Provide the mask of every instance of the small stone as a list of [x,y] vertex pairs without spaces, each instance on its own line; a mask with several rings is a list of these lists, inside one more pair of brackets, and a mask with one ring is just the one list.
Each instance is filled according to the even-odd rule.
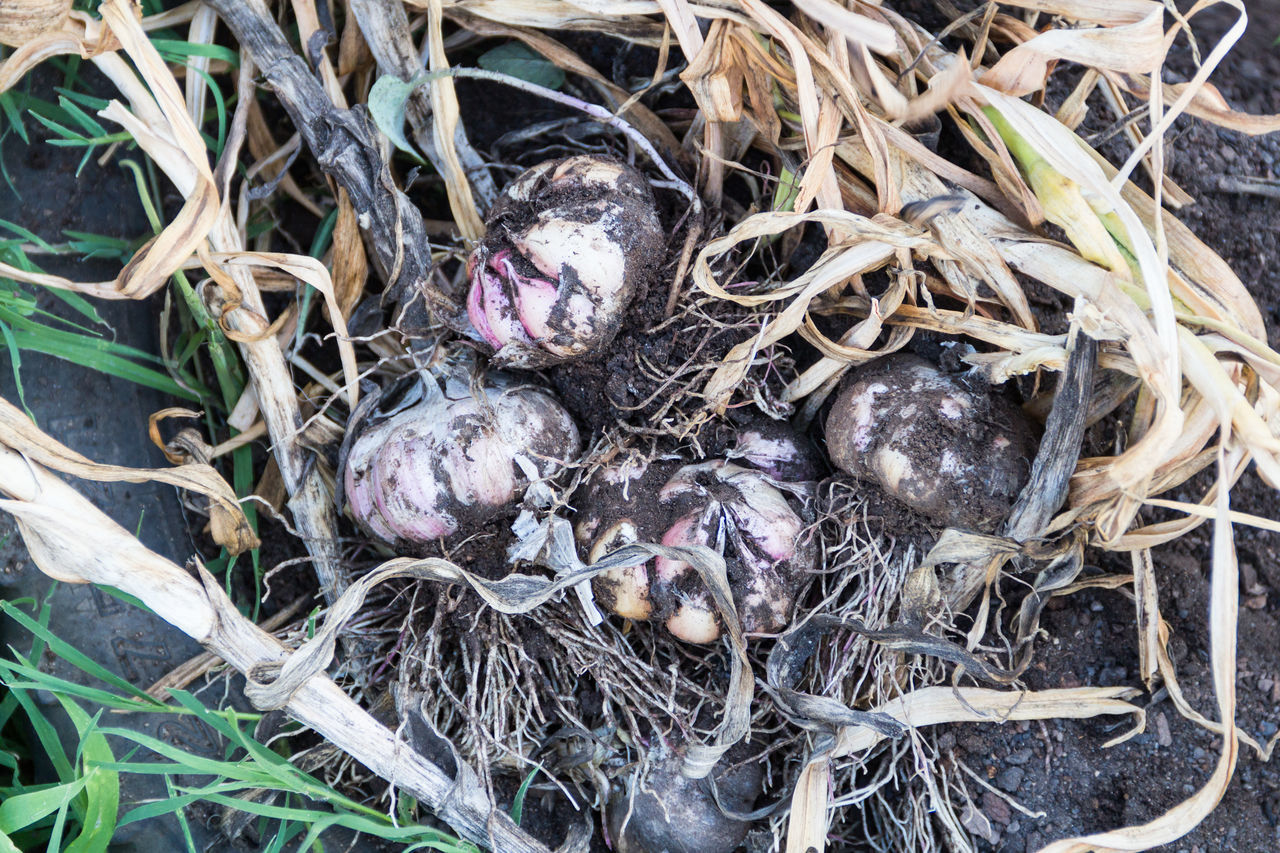
[[985,791],[982,798],[982,806],[984,814],[993,821],[1002,825],[1009,825],[1012,813],[1010,807],[1005,800],[990,791]]
[[1005,760],[1007,764],[1018,766],[1027,764],[1034,752],[1029,748],[1024,748],[1011,753]]
[[1025,775],[1025,771],[1020,767],[1015,766],[1006,769],[998,774],[995,779],[995,785],[1005,791],[1011,793],[1016,792],[1020,786]]
[[1172,738],[1169,723],[1166,716],[1163,712],[1159,712],[1153,716],[1157,734],[1157,741],[1159,746],[1167,748],[1172,745]]

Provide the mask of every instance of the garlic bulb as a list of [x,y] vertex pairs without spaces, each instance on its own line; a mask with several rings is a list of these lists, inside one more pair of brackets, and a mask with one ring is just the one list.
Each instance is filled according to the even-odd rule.
[[873,480],[890,495],[939,524],[990,531],[1009,512],[1029,474],[1036,447],[1030,422],[1022,411],[995,393],[971,388],[915,355],[898,354],[874,360],[851,374],[832,407],[825,424],[830,459],[840,470]]
[[[626,780],[625,789],[618,791],[608,804],[606,814],[610,839],[615,853],[729,853],[740,848],[751,826],[750,822],[726,815],[722,809],[741,814],[750,811],[761,790],[763,782],[763,763],[759,760],[743,760],[733,763],[726,759],[712,771],[716,786],[716,797],[712,796],[707,779],[690,779],[682,773],[683,757],[678,750],[657,746],[649,750],[649,755]],[[642,777],[640,767],[646,768]]]
[[[629,541],[658,541],[666,546],[707,546],[723,554],[739,618],[746,632],[773,632],[786,626],[799,585],[816,560],[816,545],[804,535],[805,522],[788,497],[765,474],[722,461],[682,466],[656,487],[673,467],[670,463],[624,469],[614,468],[598,473],[584,501],[577,534],[593,560]],[[720,637],[721,623],[710,595],[696,570],[684,561],[659,557],[642,565],[608,571],[595,578],[594,589],[601,606],[630,619],[660,619],[672,635],[687,642],[707,643]],[[624,486],[634,497],[622,498]]]
[[776,481],[794,483],[815,481],[821,478],[826,467],[818,450],[809,439],[796,433],[788,423],[761,418],[756,418],[738,430],[735,443],[729,454],[730,460],[742,462],[766,474]]
[[550,394],[525,385],[510,386],[493,376],[478,396],[462,383],[450,382],[443,388],[424,382],[422,397],[396,411],[361,423],[345,459],[344,490],[353,516],[367,533],[388,543],[419,544],[449,536],[492,518],[517,498],[532,478],[549,476],[580,452],[579,434],[570,416]]
[[650,189],[636,170],[607,159],[583,155],[543,163],[523,173],[507,188],[489,216],[487,234],[468,260],[468,318],[482,339],[496,350],[496,364],[528,368],[546,366],[594,354],[612,340],[633,297],[663,259],[663,235]]

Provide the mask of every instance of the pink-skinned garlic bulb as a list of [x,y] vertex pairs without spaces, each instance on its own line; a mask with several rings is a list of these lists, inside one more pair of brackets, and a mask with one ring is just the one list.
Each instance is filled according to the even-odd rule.
[[[742,628],[749,633],[777,632],[788,624],[798,588],[816,561],[816,545],[807,534],[801,499],[787,493],[762,472],[720,460],[678,467],[666,462],[629,470],[610,467],[597,473],[583,503],[577,533],[592,562],[614,549],[638,540],[673,546],[707,546],[724,556],[729,584]],[[660,620],[674,637],[692,643],[710,643],[719,637],[723,628],[712,597],[695,568],[682,560],[659,557],[637,566],[611,570],[596,577],[593,586],[600,605],[626,618]]]
[[599,157],[583,155],[541,163],[525,172],[506,188],[488,217],[486,234],[468,261],[468,317],[479,336],[495,350],[494,362],[500,366],[538,368],[592,355],[611,342],[621,325],[626,310],[663,260],[663,233],[650,187],[637,171],[621,163]]
[[388,413],[370,417],[354,427],[357,432],[346,453],[343,475],[344,493],[355,521],[371,536],[394,545],[409,547],[448,537],[493,518],[518,499],[531,480],[551,476],[580,453],[580,437],[571,416],[551,394],[531,386],[512,384],[492,374],[478,394],[463,382],[446,382],[443,388],[431,381],[420,383],[420,396]]
[[818,450],[808,438],[797,433],[787,423],[763,418],[755,418],[737,430],[736,440],[728,453],[729,460],[743,463],[763,472],[776,481],[792,483],[815,481],[822,477],[826,466]]

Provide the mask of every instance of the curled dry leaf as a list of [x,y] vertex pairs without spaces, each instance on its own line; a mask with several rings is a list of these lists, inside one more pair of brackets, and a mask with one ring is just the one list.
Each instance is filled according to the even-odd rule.
[[103,482],[161,482],[204,495],[209,498],[210,533],[216,542],[235,555],[259,546],[259,541],[238,503],[235,493],[214,468],[204,462],[190,462],[171,469],[139,469],[96,463],[64,446],[41,431],[19,409],[0,397],[0,434],[4,443],[36,463],[80,478]]

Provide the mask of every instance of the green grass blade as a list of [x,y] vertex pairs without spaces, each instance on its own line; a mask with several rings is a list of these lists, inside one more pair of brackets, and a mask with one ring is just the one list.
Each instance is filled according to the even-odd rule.
[[97,717],[92,718],[74,702],[59,694],[58,699],[76,727],[81,738],[80,759],[85,769],[85,801],[80,834],[68,844],[63,853],[105,853],[115,832],[120,795],[119,774],[97,765],[110,763],[115,759],[106,738],[97,727]]
[[0,336],[4,337],[4,342],[10,356],[11,368],[19,403],[27,412],[29,416],[32,414],[26,405],[24,388],[21,377],[21,351],[8,324],[0,318]]
[[16,621],[35,636],[48,644],[49,649],[68,662],[99,680],[116,687],[150,704],[158,706],[162,705],[142,690],[125,679],[107,669],[61,638],[8,601],[0,601],[0,610]]
[[30,825],[68,805],[79,795],[86,785],[86,779],[79,779],[8,797],[0,806],[0,833],[8,835]]
[[[10,695],[14,697],[26,715],[29,723],[58,777],[62,782],[70,782],[77,778],[60,740],[57,732],[42,710],[37,706],[28,690],[11,690]],[[0,660],[0,684],[7,685],[11,677],[4,662]]]
[[30,145],[30,140],[26,132],[22,118],[11,91],[0,93],[0,109],[6,117],[8,127],[13,128],[15,132],[24,143]]

